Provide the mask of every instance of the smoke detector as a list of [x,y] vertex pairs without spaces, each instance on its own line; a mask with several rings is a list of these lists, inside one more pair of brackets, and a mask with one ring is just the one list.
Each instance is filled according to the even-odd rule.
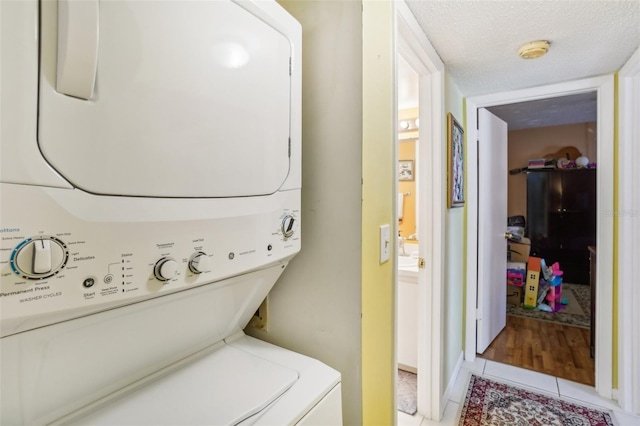
[[547,53],[550,46],[550,42],[545,40],[539,40],[526,43],[519,48],[518,53],[521,58],[526,59],[532,59],[540,57]]

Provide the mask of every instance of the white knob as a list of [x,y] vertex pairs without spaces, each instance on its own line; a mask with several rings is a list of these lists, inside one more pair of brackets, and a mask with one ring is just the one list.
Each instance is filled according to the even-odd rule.
[[26,277],[32,279],[41,279],[52,275],[62,268],[66,262],[67,252],[59,240],[46,237],[42,238],[36,238],[16,250],[15,258],[12,257],[13,264],[18,271]]
[[51,244],[50,240],[37,240],[32,244],[34,245],[33,260],[32,267],[33,265],[33,274],[42,274],[50,272],[52,268],[51,259]]
[[209,269],[210,262],[209,258],[204,252],[199,252],[194,254],[191,258],[189,262],[189,268],[193,273],[198,274],[205,272]]
[[290,215],[286,215],[283,219],[282,224],[282,233],[285,238],[290,238],[294,233],[294,227],[295,219],[294,217]]
[[178,263],[173,259],[169,257],[166,257],[159,260],[156,264],[154,269],[154,273],[157,279],[161,281],[166,281],[170,280],[176,276],[178,271]]

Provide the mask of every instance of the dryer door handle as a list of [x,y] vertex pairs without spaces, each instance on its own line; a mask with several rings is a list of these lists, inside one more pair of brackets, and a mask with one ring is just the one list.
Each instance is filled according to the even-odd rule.
[[93,96],[97,68],[99,11],[98,0],[58,0],[58,37],[56,90],[60,93],[89,101]]

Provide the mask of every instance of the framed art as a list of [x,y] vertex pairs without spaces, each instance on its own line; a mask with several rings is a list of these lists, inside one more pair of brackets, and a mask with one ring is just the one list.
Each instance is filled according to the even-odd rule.
[[398,163],[398,180],[403,181],[413,181],[414,179],[413,164],[413,160],[400,160]]
[[447,175],[448,189],[448,208],[464,206],[465,197],[464,178],[464,131],[462,127],[456,120],[450,112],[448,115],[447,135],[448,145],[448,171]]

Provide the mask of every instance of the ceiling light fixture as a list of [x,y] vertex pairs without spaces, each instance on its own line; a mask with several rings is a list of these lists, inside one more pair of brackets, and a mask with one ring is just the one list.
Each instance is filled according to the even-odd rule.
[[550,42],[545,40],[539,40],[526,43],[519,48],[518,52],[519,56],[523,59],[532,59],[540,57],[547,53],[550,46]]

